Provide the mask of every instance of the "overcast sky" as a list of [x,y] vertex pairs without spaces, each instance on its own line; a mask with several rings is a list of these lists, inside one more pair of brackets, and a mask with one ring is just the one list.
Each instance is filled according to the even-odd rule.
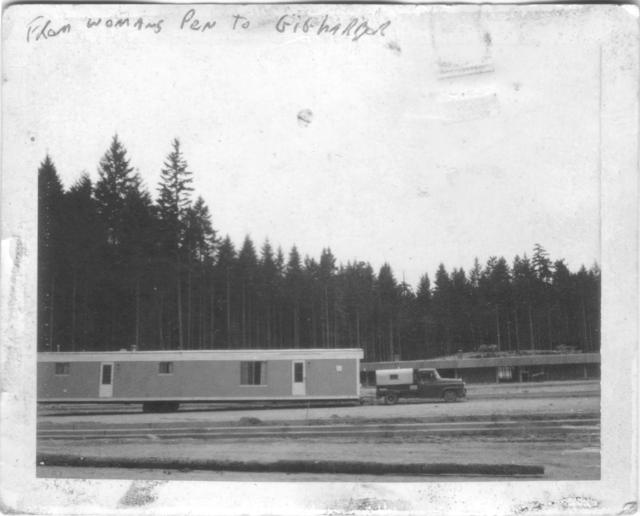
[[[29,142],[29,174],[49,152],[67,188],[85,170],[96,180],[98,163],[116,132],[155,199],[160,170],[174,137],[179,137],[194,177],[195,194],[202,195],[211,209],[214,227],[239,245],[248,233],[259,248],[265,238],[287,251],[296,243],[301,253],[317,257],[323,247],[330,247],[340,262],[359,259],[378,267],[389,261],[397,277],[415,285],[425,271],[432,277],[439,263],[468,270],[476,256],[484,263],[490,255],[503,255],[510,261],[515,254],[529,253],[537,241],[555,258],[564,257],[572,270],[599,260],[599,55],[592,22],[569,16],[558,31],[547,16],[514,16],[504,6],[499,14],[471,8],[465,16],[445,14],[442,10],[370,6],[340,7],[328,13],[334,22],[348,23],[352,16],[365,15],[374,27],[391,20],[384,33],[359,38],[275,31],[276,19],[288,12],[286,7],[198,7],[196,17],[218,21],[213,31],[187,33],[178,27],[187,7],[113,6],[46,11],[55,27],[70,21],[73,31],[45,41],[15,41],[6,70],[10,82],[16,75],[24,86],[16,95],[21,113],[16,139]],[[161,32],[114,29],[81,30],[87,15],[111,14],[164,20]],[[245,33],[229,30],[234,13],[246,14],[252,25]],[[321,18],[326,6],[309,6],[304,9]],[[26,16],[9,29],[24,35]]]

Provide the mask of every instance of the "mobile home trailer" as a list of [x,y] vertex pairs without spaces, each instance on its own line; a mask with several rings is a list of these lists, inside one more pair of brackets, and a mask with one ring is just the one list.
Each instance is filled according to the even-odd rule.
[[241,350],[135,351],[101,352],[54,352],[38,354],[37,384],[38,403],[142,403],[145,410],[176,410],[180,403],[239,401],[360,400],[359,364],[364,352],[360,349],[295,349],[260,350]]

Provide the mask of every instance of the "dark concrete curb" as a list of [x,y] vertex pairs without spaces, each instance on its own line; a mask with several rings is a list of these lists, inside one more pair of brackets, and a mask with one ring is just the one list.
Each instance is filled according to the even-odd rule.
[[39,453],[37,457],[37,465],[42,466],[92,467],[119,468],[198,470],[249,472],[320,473],[341,474],[394,475],[451,475],[462,476],[466,475],[477,476],[544,476],[544,467],[533,465],[507,464],[405,463],[395,463],[313,460],[286,460],[267,462],[205,459],[193,460],[157,458],[109,457],[86,457],[74,455]]

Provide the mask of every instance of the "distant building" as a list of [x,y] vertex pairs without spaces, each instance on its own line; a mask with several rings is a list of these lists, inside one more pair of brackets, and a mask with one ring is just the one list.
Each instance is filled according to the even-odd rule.
[[555,353],[553,354],[538,354],[490,356],[479,356],[460,355],[436,359],[409,361],[361,363],[361,382],[366,385],[373,385],[376,369],[405,368],[436,368],[442,377],[454,377],[461,378],[468,383],[513,382],[548,381],[588,379],[600,379],[600,353],[579,353],[563,354]]

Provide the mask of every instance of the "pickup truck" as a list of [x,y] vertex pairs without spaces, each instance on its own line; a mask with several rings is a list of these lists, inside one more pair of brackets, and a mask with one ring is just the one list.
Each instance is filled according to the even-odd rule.
[[386,404],[395,404],[399,398],[412,398],[441,399],[447,402],[453,402],[466,396],[466,385],[461,379],[447,378],[441,378],[436,369],[422,368],[420,369],[389,369],[376,371],[376,394],[378,398],[383,398]]

